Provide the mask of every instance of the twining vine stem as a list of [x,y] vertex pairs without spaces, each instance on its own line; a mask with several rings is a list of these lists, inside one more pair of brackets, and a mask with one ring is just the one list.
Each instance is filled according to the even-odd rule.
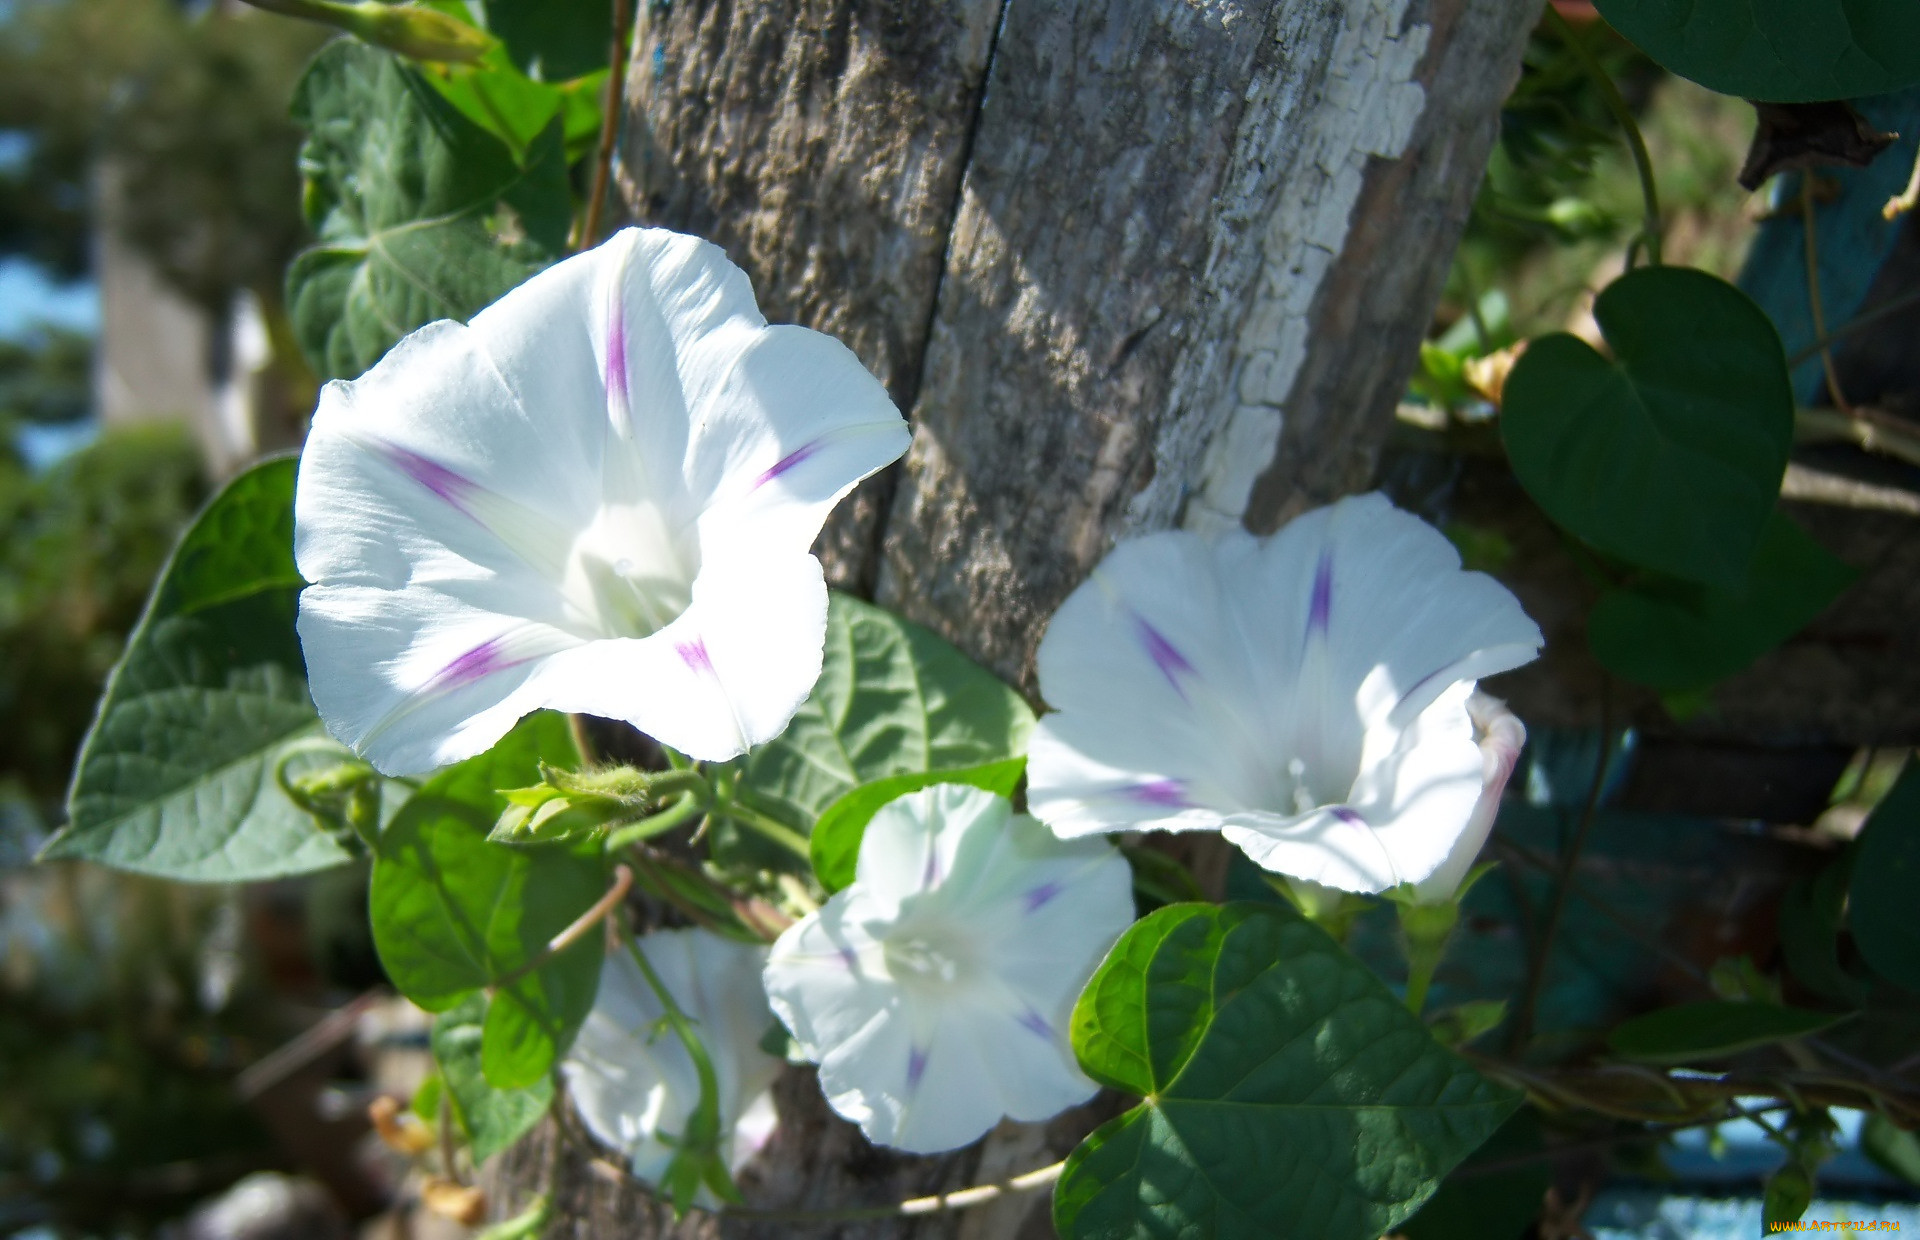
[[619,907],[633,883],[633,871],[624,863],[614,867],[614,881],[608,891],[587,910],[552,939],[541,952],[494,983],[489,990],[496,993],[535,971],[577,942]]
[[609,72],[592,184],[574,248],[582,251],[596,242],[611,171],[612,158],[618,132],[632,24],[632,0],[614,0]]
[[[1810,171],[1802,170],[1800,184],[1800,197],[1805,243],[1806,278],[1810,313],[1816,339],[1827,340],[1820,278],[1816,212],[1813,191],[1813,178]],[[1828,391],[1836,408],[1850,419],[1853,413],[1841,388],[1831,349],[1823,345],[1819,351]]]
[[1644,222],[1641,237],[1646,247],[1649,261],[1656,266],[1662,263],[1661,214],[1652,164],[1642,133],[1630,107],[1607,72],[1573,27],[1551,3],[1545,7],[1545,18],[1598,89],[1605,104],[1623,130],[1637,170],[1643,197]]

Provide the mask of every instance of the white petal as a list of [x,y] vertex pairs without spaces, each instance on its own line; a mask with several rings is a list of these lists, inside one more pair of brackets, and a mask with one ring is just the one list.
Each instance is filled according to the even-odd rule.
[[[629,955],[620,951],[607,957],[596,1002],[562,1068],[577,1109],[596,1138],[628,1153],[637,1177],[656,1183],[673,1158],[673,1142],[699,1103],[699,1077],[679,1037],[659,1024],[665,1010]],[[722,1144],[737,1160],[748,1156],[765,1141],[767,1092],[783,1064],[758,1046],[773,1018],[759,983],[766,950],[727,940],[701,929],[651,932],[638,942],[669,993],[693,1024],[714,1068],[722,1130],[735,1130]],[[735,1127],[745,1122],[744,1137]]]
[[705,555],[745,540],[764,549],[805,553],[829,511],[857,482],[903,454],[909,441],[907,426],[880,384],[845,346],[833,338],[797,327],[775,326],[757,334],[696,414],[687,470],[689,487],[701,504],[701,544]]
[[1472,684],[1455,684],[1403,731],[1380,730],[1369,736],[1369,746],[1381,748],[1363,760],[1363,771],[1347,803],[1292,818],[1254,814],[1235,816],[1223,829],[1223,835],[1264,868],[1349,891],[1376,892],[1403,883],[1419,883],[1439,868],[1470,821],[1482,788],[1482,758],[1464,705]]
[[819,561],[804,555],[743,560],[705,566],[693,586],[693,601],[685,613],[661,631],[643,639],[609,639],[573,648],[549,659],[539,672],[541,703],[559,710],[623,719],[663,743],[698,760],[727,760],[780,734],[809,694],[821,670],[828,599]]
[[772,946],[764,972],[764,984],[770,1005],[793,1036],[802,1055],[818,1062],[830,1049],[848,1042],[898,1005],[898,992],[879,957],[880,947],[866,928],[879,911],[864,892],[852,888],[831,898],[823,908],[789,927]]
[[1340,683],[1356,687],[1382,669],[1394,693],[1388,700],[1394,723],[1404,725],[1453,684],[1510,670],[1534,659],[1545,640],[1509,590],[1483,573],[1461,571],[1458,552],[1440,532],[1376,493],[1346,498],[1326,510],[1328,529],[1324,542],[1333,565],[1329,638],[1340,668]]
[[[1188,829],[1218,825],[1205,811],[1230,812],[1260,794],[1258,768],[1283,740],[1283,703],[1258,680],[1265,665],[1245,658],[1243,637],[1232,630],[1232,616],[1210,544],[1195,535],[1171,531],[1125,542],[1113,551],[1052,618],[1036,657],[1042,692],[1058,713],[1043,720],[1029,751],[1029,805],[1065,834],[1142,827]],[[1250,536],[1234,533],[1224,541],[1232,558],[1244,557],[1254,544]]]
[[314,701],[330,731],[386,774],[402,775],[428,771],[485,751],[527,713],[545,704],[538,677],[544,658],[577,645],[578,638],[550,626],[515,621],[478,609],[426,585],[393,591],[352,585],[310,586],[301,595],[297,627],[309,667],[327,672],[309,677]]
[[1466,707],[1475,729],[1482,758],[1482,786],[1470,820],[1452,846],[1447,858],[1429,877],[1420,883],[1416,895],[1421,903],[1436,903],[1452,899],[1479,855],[1496,820],[1504,792],[1526,742],[1525,725],[1497,699],[1476,690],[1467,700]]

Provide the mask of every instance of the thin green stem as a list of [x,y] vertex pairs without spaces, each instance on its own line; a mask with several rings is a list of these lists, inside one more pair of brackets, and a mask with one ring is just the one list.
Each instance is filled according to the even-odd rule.
[[1642,235],[1650,263],[1657,266],[1662,263],[1661,214],[1653,167],[1642,133],[1630,107],[1609,75],[1569,22],[1550,4],[1544,9],[1547,23],[1567,47],[1601,94],[1603,101],[1622,129],[1634,161],[1642,190],[1644,219]]
[[697,795],[687,794],[661,811],[618,828],[610,833],[606,842],[607,851],[616,852],[636,843],[655,837],[682,825],[703,812],[704,804]]
[[585,912],[557,935],[536,955],[492,984],[489,990],[496,993],[534,972],[575,943],[608,916],[616,912],[633,884],[634,872],[625,864],[614,866],[614,880],[608,891]]
[[1592,826],[1612,755],[1613,743],[1609,681],[1603,684],[1601,703],[1601,742],[1597,761],[1574,836],[1561,856],[1538,946],[1530,965],[1522,1004],[1517,1014],[1508,1045],[1509,1053],[1518,1054],[1532,1035],[1538,1006],[1554,945],[1573,883],[1579,857]]
[[768,840],[794,853],[804,860],[811,860],[810,847],[807,837],[769,815],[736,800],[732,800],[716,808],[716,812],[736,822]]
[[690,1156],[708,1163],[718,1158],[717,1144],[720,1133],[718,1077],[708,1053],[696,1034],[690,1021],[640,948],[638,937],[627,932],[624,937],[629,953],[662,1006],[667,1022],[686,1050],[694,1066],[700,1089],[699,1102],[678,1137],[680,1144],[664,1178],[677,1213],[685,1208],[679,1199],[683,1196],[688,1202],[701,1183],[710,1183],[711,1168],[701,1165],[689,1172],[683,1169],[682,1160]]
[[[1813,191],[1813,179],[1810,172],[1803,170],[1800,175],[1800,202],[1803,220],[1806,281],[1811,319],[1816,339],[1826,339],[1828,335],[1825,325],[1819,266],[1818,231]],[[1834,405],[1843,414],[1851,416],[1852,411],[1841,387],[1831,349],[1823,346],[1819,352],[1826,384]]]

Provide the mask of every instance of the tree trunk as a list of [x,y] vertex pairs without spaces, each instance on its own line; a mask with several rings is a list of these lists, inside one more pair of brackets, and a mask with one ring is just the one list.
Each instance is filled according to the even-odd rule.
[[[634,218],[711,237],[750,273],[767,315],[837,334],[883,379],[915,428],[908,458],[837,512],[819,546],[832,579],[930,625],[1032,694],[1032,655],[1048,615],[1119,536],[1173,526],[1274,528],[1287,514],[1367,485],[1484,165],[1538,0],[676,0],[645,7],[635,45],[621,183]],[[810,1073],[794,1071],[781,1086],[782,1132],[742,1181],[754,1206],[787,1210],[879,1205],[1018,1173],[1060,1158],[1111,1106],[1101,1102],[1042,1126],[1005,1125],[979,1147],[929,1160],[876,1151],[824,1108]],[[582,1154],[562,1153],[559,1236],[776,1235],[993,1238],[1049,1235],[1045,1193],[932,1217],[823,1225],[690,1219],[678,1226]],[[503,1160],[494,1182],[523,1191],[538,1180],[551,1129]]]

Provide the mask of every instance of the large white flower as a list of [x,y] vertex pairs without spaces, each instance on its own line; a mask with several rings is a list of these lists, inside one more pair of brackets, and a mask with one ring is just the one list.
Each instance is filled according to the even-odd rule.
[[1303,514],[1270,539],[1235,531],[1213,540],[1184,531],[1154,534],[1118,546],[1055,614],[1037,655],[1041,694],[1056,710],[1036,727],[1029,753],[1029,807],[1063,837],[1132,829],[1217,830],[1266,869],[1352,891],[1375,891],[1426,878],[1440,866],[1468,825],[1483,789],[1483,758],[1465,705],[1477,679],[1534,659],[1543,637],[1507,589],[1483,574],[1463,572],[1453,546],[1436,530],[1372,493]]
[[1078,993],[1133,916],[1130,868],[1117,851],[1100,841],[1064,842],[990,792],[954,785],[939,785],[892,802],[874,815],[861,845],[855,882],[780,936],[764,973],[770,1001],[805,1055],[819,1063],[819,1078],[830,1105],[877,1143],[924,1154],[959,1147],[977,1139],[1004,1116],[1026,1121],[1043,1119],[1091,1097],[1097,1087],[1078,1069],[1068,1039],[1068,1021]]
[[296,563],[311,586],[301,596],[299,626],[315,701],[331,732],[388,774],[419,772],[484,751],[524,714],[543,707],[622,719],[695,758],[727,759],[782,731],[820,672],[827,601],[821,568],[808,549],[829,510],[855,483],[903,453],[908,430],[881,386],[838,341],[799,327],[766,325],[746,277],[712,244],[659,230],[629,230],[534,277],[464,324],[437,321],[405,338],[361,378],[324,388],[300,467],[296,505]]
[[[658,1186],[676,1152],[672,1139],[681,1136],[700,1101],[700,1085],[694,1064],[679,1037],[664,1023],[665,1009],[631,957],[623,951],[608,955],[594,1006],[561,1067],[571,1098],[586,1126],[601,1142],[627,1153],[635,1176]],[[723,1153],[731,1171],[747,1160],[769,1140],[776,1123],[771,1088],[784,1063],[760,1048],[760,1042],[774,1022],[760,981],[767,949],[734,942],[703,929],[657,931],[640,937],[637,944],[682,1012],[689,1017],[716,1073]]]

